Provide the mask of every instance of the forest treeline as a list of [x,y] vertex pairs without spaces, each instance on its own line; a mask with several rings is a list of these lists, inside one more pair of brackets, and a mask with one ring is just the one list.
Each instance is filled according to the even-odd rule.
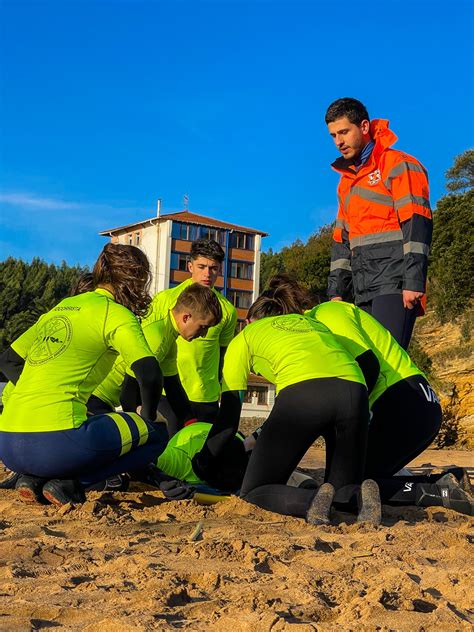
[[[473,265],[474,185],[474,149],[465,152],[456,158],[453,167],[446,173],[448,194],[439,200],[434,211],[434,230],[430,258],[428,300],[428,306],[432,307],[441,322],[463,317],[468,314],[473,295],[474,273]],[[68,266],[64,261],[60,266],[48,264],[37,258],[28,263],[18,259],[9,258],[0,263],[0,352],[32,324],[45,312],[70,293],[72,286],[85,268]],[[279,272],[286,272],[298,279],[313,295],[316,300],[325,300],[330,261],[332,224],[319,229],[305,242],[299,240],[275,253],[272,249],[261,255],[261,289],[264,289],[270,277]],[[464,336],[469,338],[470,326],[467,317],[463,326]]]

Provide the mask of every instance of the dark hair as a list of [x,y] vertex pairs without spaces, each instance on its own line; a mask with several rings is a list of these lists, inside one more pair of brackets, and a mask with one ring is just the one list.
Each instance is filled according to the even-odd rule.
[[101,252],[94,266],[92,274],[94,287],[106,284],[112,285],[115,300],[127,308],[139,317],[143,317],[147,314],[151,299],[149,292],[151,281],[151,273],[148,258],[140,249],[134,246],[108,243]]
[[352,124],[360,125],[363,120],[370,120],[368,112],[365,106],[359,101],[357,99],[345,97],[335,100],[328,108],[325,117],[326,125],[346,116]]
[[190,257],[192,261],[200,257],[202,257],[214,260],[221,264],[224,259],[225,255],[224,251],[217,241],[204,239],[200,239],[192,242],[191,246]]
[[70,292],[70,296],[73,296],[94,290],[93,275],[90,271],[82,274],[75,282],[72,286]]
[[181,313],[187,309],[194,314],[195,313],[202,318],[209,316],[213,316],[213,326],[219,324],[222,318],[222,309],[219,301],[216,295],[209,287],[203,286],[198,283],[193,283],[184,290],[179,296],[174,309]]
[[249,309],[247,316],[247,320],[257,320],[267,317],[294,313],[301,314],[307,309],[313,306],[313,302],[309,292],[305,289],[287,273],[281,273],[269,279],[269,289],[265,290],[256,300]]

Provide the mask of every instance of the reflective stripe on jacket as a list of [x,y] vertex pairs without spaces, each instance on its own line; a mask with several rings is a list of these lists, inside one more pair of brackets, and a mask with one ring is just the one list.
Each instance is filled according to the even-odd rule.
[[412,156],[390,148],[398,138],[388,127],[388,121],[376,119],[371,122],[370,133],[375,145],[371,155],[365,164],[356,172],[355,167],[343,158],[339,158],[332,166],[341,176],[338,188],[339,205],[333,241],[328,289],[328,297],[340,296],[345,299],[354,297],[356,304],[364,303],[381,294],[401,293],[403,289],[425,292],[427,261],[432,232],[432,220],[427,173],[424,167]]

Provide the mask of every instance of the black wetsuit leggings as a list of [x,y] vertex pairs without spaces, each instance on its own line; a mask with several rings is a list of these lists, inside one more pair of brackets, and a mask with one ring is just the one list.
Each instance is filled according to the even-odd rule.
[[[436,395],[425,378],[419,374],[404,379],[389,387],[374,404],[372,408],[373,415],[368,431],[366,464],[364,478],[374,478],[379,485],[382,502],[388,504],[414,504],[416,496],[416,486],[428,480],[425,476],[412,477],[393,476],[429,446],[438,434],[442,419],[442,411]],[[336,494],[336,503],[343,500],[344,494]],[[406,480],[412,484],[408,490],[403,486]],[[329,436],[329,450],[334,437]]]
[[358,304],[358,306],[378,320],[392,335],[400,345],[406,350],[408,347],[412,334],[418,310],[416,307],[410,310],[404,307],[402,294],[388,294],[377,296],[367,303]]
[[319,436],[328,434],[335,437],[327,454],[327,479],[337,490],[345,485],[361,483],[364,468],[368,422],[368,404],[366,387],[361,384],[337,378],[321,378],[309,380],[284,388],[279,394],[252,453],[241,488],[241,495],[245,500],[268,510],[282,514],[304,517],[315,494],[314,490],[289,487],[285,483],[308,449]]

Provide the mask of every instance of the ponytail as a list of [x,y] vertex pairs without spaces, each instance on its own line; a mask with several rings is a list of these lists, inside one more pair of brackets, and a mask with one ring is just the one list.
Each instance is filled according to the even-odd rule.
[[312,306],[312,302],[309,293],[299,285],[299,283],[286,273],[281,273],[271,278],[269,282],[269,288],[260,295],[249,309],[247,316],[248,321],[258,320],[262,318],[288,314],[303,314],[305,310]]

